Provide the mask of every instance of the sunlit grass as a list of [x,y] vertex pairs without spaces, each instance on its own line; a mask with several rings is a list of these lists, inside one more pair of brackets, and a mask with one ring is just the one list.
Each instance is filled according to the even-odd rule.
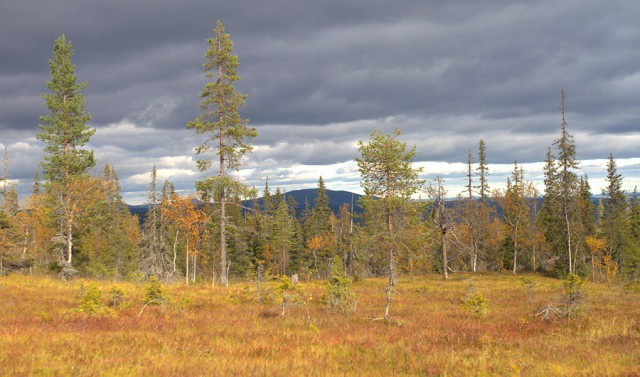
[[[562,281],[534,275],[527,275],[535,283],[531,289],[520,281],[521,277],[499,274],[460,274],[445,282],[439,276],[401,277],[392,303],[390,323],[382,320],[386,300],[384,279],[369,279],[353,284],[358,300],[355,314],[348,316],[329,313],[322,302],[326,282],[303,282],[303,291],[298,304],[287,309],[285,318],[280,318],[280,307],[276,299],[267,303],[258,303],[255,284],[237,283],[228,289],[203,284],[194,286],[170,285],[166,287],[170,302],[164,306],[148,306],[139,314],[144,304],[145,284],[85,281],[79,280],[66,283],[54,278],[13,275],[0,278],[0,375],[356,375],[598,375],[632,375],[640,373],[640,293],[624,291],[619,285],[587,285],[588,294],[583,315],[569,321],[565,319],[545,320],[533,315],[538,307],[562,300]],[[97,284],[103,292],[103,303],[107,303],[109,290],[115,286],[124,292],[125,301],[115,309],[116,315],[93,317],[72,311],[81,304],[81,285]],[[478,317],[465,310],[462,303],[471,288],[488,300],[488,314]]]

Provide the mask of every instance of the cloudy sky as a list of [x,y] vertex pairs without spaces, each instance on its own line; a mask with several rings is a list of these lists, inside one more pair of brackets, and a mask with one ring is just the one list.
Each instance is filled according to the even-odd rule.
[[270,186],[290,190],[315,186],[320,174],[330,189],[360,190],[356,162],[358,140],[368,140],[371,130],[402,130],[401,139],[417,146],[416,165],[423,166],[426,180],[442,174],[453,197],[463,188],[468,148],[476,157],[478,140],[485,139],[493,188],[501,186],[516,160],[524,166],[528,178],[542,186],[541,161],[560,129],[560,90],[565,87],[568,129],[575,137],[582,171],[588,174],[595,194],[604,186],[604,161],[612,152],[624,177],[625,189],[640,183],[640,1],[635,0],[463,1],[425,0],[366,1],[236,0],[150,0],[72,1],[0,0],[0,142],[9,153],[9,176],[22,195],[28,193],[44,147],[35,137],[40,115],[47,114],[40,94],[45,92],[54,38],[64,33],[73,44],[78,78],[89,82],[85,91],[87,109],[93,116],[90,125],[98,130],[90,142],[101,167],[107,162],[117,169],[127,202],[142,203],[152,166],[156,164],[161,178],[173,181],[179,190],[192,191],[194,181],[203,175],[197,171],[193,149],[202,139],[184,125],[198,114],[199,93],[206,81],[202,69],[207,38],[211,36],[215,21],[220,19],[232,37],[241,63],[238,89],[249,96],[242,113],[259,132],[253,151],[238,174],[247,184],[261,188],[268,176]]

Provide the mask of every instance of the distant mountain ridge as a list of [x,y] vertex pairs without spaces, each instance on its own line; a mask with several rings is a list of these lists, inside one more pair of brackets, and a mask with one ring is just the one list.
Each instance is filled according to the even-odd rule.
[[[361,212],[362,210],[358,205],[358,201],[361,195],[349,191],[335,190],[331,190],[327,189],[326,192],[329,199],[329,208],[336,214],[339,212],[340,208],[343,204],[347,204],[351,207],[353,201],[354,211]],[[291,197],[295,200],[298,205],[296,211],[297,215],[301,214],[305,207],[305,202],[308,202],[310,208],[314,207],[314,202],[317,196],[317,189],[303,189],[290,191],[282,194],[286,200]],[[256,200],[260,206],[264,206],[264,198],[262,196]],[[242,204],[248,207],[252,206],[252,201],[246,201]]]
[[[362,208],[357,204],[362,195],[348,191],[327,189],[326,191],[329,198],[329,207],[334,214],[338,214],[341,206],[346,203],[350,206],[353,202],[354,211],[358,213],[362,212]],[[312,208],[317,195],[317,189],[305,189],[295,190],[281,194],[287,199],[292,196],[298,205],[296,211],[298,217],[305,208],[305,200],[309,203],[310,208]],[[127,205],[131,213],[139,216],[141,224],[143,222],[149,209],[150,205],[145,204],[141,205]],[[446,206],[450,208],[455,207],[459,199],[452,198],[447,200]],[[592,202],[597,209],[599,199],[606,199],[601,195],[592,195]],[[542,196],[536,199],[536,207],[539,212],[542,202]],[[243,201],[243,206],[250,207],[254,204],[252,200]],[[496,203],[490,201],[491,205],[496,208],[499,215],[501,215],[501,210]],[[264,198],[261,197],[256,200],[261,207],[264,205]]]
[[[336,215],[343,204],[347,204],[351,207],[353,201],[354,211],[361,212],[362,210],[358,205],[358,201],[361,195],[347,191],[337,190],[332,190],[326,189],[329,200],[329,207]],[[286,201],[290,196],[295,200],[298,205],[296,211],[297,215],[301,214],[305,207],[305,199],[311,208],[314,206],[314,202],[317,195],[317,189],[313,189],[303,189],[290,191],[282,194]],[[147,203],[142,205],[127,205],[131,213],[139,216],[141,223],[143,222],[150,207]],[[248,207],[254,205],[252,200],[243,201],[243,206]],[[260,206],[264,206],[264,198],[261,197],[256,200]]]

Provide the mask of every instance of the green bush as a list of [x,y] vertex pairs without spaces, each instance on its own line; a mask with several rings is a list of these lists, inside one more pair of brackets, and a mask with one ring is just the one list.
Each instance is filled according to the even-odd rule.
[[587,280],[575,274],[569,274],[563,282],[564,304],[564,314],[569,319],[574,316],[583,312],[582,304],[584,300],[586,291],[584,284]]
[[342,262],[338,256],[334,256],[332,277],[327,287],[326,303],[329,310],[335,312],[349,314],[354,312],[356,304],[355,295],[352,290],[352,280],[343,273]]
[[166,290],[164,289],[162,284],[156,276],[151,276],[146,286],[146,290],[144,299],[146,305],[160,305],[164,306],[166,302],[167,298]]
[[102,303],[102,293],[96,284],[91,284],[87,286],[82,285],[80,288],[81,302],[80,306],[77,308],[70,311],[73,313],[79,313],[94,317],[109,316],[115,315],[117,313],[110,308],[105,307]]
[[475,293],[475,285],[470,285],[467,296],[463,302],[462,305],[465,310],[470,312],[474,314],[474,316],[479,318],[485,316],[489,313],[488,308],[488,301],[485,296],[480,293]]
[[114,307],[121,307],[124,303],[124,297],[125,295],[123,290],[117,287],[113,287],[108,291],[109,297],[109,306]]

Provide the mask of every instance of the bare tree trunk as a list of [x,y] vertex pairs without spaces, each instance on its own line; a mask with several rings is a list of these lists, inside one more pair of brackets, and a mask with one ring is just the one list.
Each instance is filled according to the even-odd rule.
[[28,244],[29,230],[28,226],[25,231],[25,235],[23,245],[23,250],[22,257],[23,259],[27,256],[26,255]]
[[176,268],[177,250],[177,244],[178,240],[179,230],[176,230],[176,233],[174,241],[173,250],[173,269],[172,274],[176,273]]
[[224,189],[222,189],[220,201],[221,205],[221,212],[220,235],[220,240],[221,262],[220,261],[221,268],[221,284],[228,287],[227,263],[226,246],[226,229],[225,206]]
[[565,219],[567,227],[567,242],[569,261],[569,272],[570,274],[574,273],[575,268],[574,267],[572,261],[571,240],[571,235],[570,224],[568,216],[568,210],[566,202],[565,205]]
[[68,214],[67,221],[67,253],[67,261],[70,266],[72,262],[72,257],[73,237],[73,233],[72,235],[73,230],[72,217]]
[[197,254],[195,250],[194,249],[193,258],[193,271],[192,282],[194,283],[196,282],[197,264]]
[[517,258],[518,242],[516,241],[514,241],[513,261],[513,274],[515,275],[517,272]]
[[478,248],[475,236],[473,237],[472,246],[472,270],[473,272],[477,272],[477,266],[478,252]]
[[393,293],[393,289],[395,285],[395,268],[393,255],[392,236],[392,231],[391,212],[389,208],[387,208],[387,221],[388,239],[387,241],[389,265],[389,281],[387,289],[387,303],[385,309],[385,320],[389,321],[389,311],[392,297]]
[[186,243],[185,260],[186,264],[185,277],[185,282],[187,286],[189,283],[189,252],[188,241],[189,239],[188,234],[187,232]]
[[537,251],[536,249],[535,240],[534,243],[532,247],[532,267],[534,273],[536,270],[536,255]]
[[441,231],[440,231],[442,247],[443,269],[443,277],[446,281],[448,278],[448,264],[447,255],[446,234],[446,227],[441,226]]

